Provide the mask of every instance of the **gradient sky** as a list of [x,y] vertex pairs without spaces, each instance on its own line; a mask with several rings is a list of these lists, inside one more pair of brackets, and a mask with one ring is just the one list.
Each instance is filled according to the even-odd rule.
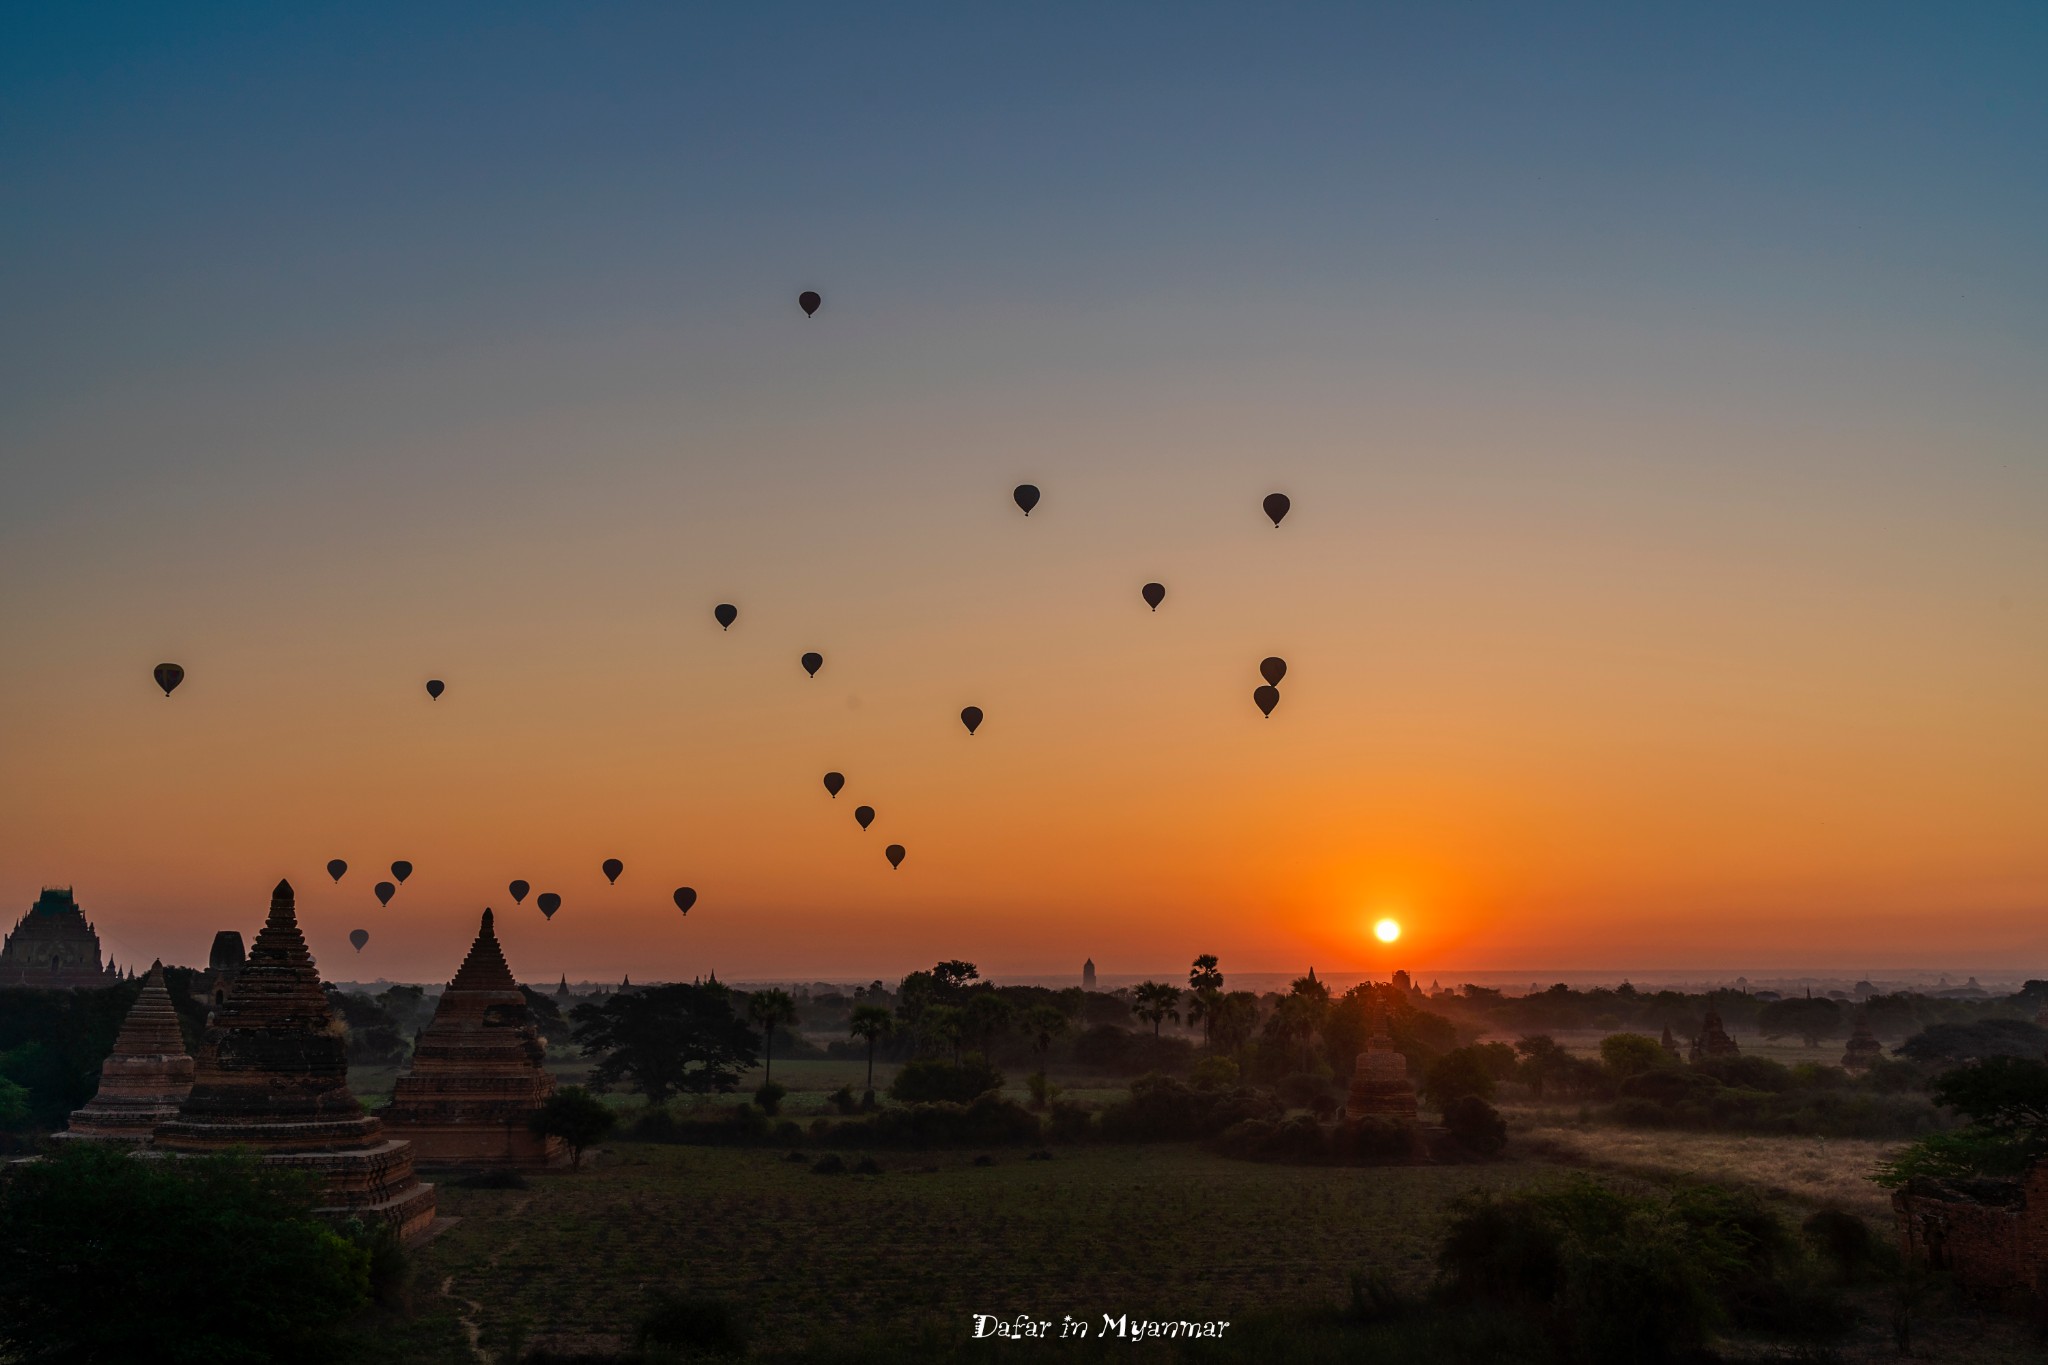
[[[351,6],[19,6],[0,18],[0,902],[9,923],[43,882],[72,883],[120,959],[199,960],[215,928],[254,929],[283,874],[329,974],[446,979],[487,903],[524,977],[887,976],[952,955],[1000,972],[1171,970],[1205,949],[1239,970],[2006,964],[2048,966],[2048,13],[2043,6]],[[1266,653],[1292,664],[1271,722],[1249,700]],[[565,897],[552,924],[503,892],[515,875]],[[387,911],[369,889],[395,857],[420,869]],[[167,702],[148,676],[166,658],[190,672]],[[1277,487],[1296,507],[1277,533],[1257,507]],[[1393,950],[1363,932],[1383,912],[1409,929]],[[1027,522],[1007,496],[1024,479],[1046,490]]]

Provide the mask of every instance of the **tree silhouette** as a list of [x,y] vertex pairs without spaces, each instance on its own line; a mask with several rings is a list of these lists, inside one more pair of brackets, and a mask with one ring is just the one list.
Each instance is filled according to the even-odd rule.
[[977,1044],[985,1056],[988,1052],[995,1037],[1011,1025],[1014,1011],[1010,1001],[988,988],[980,988],[970,993],[962,1010],[962,1031],[964,1036]]
[[752,1032],[734,1008],[728,989],[714,981],[702,985],[680,984],[619,993],[578,1005],[571,1013],[574,1039],[586,1056],[598,1059],[590,1074],[596,1090],[624,1081],[654,1104],[676,1092],[727,1093],[737,1088],[738,1075],[757,1062]]
[[747,1016],[763,1033],[764,1085],[772,1081],[772,1033],[776,1027],[794,1024],[797,1018],[795,1003],[786,991],[775,988],[754,992],[747,1001]]
[[1135,1016],[1153,1022],[1156,1038],[1159,1034],[1163,1021],[1171,1017],[1177,1024],[1181,1017],[1177,1007],[1182,991],[1169,983],[1147,981],[1134,988],[1132,1010]]
[[555,1092],[530,1118],[529,1126],[538,1136],[559,1136],[572,1151],[572,1169],[579,1169],[584,1149],[610,1132],[617,1120],[613,1111],[582,1086],[569,1086]]
[[1189,973],[1189,1001],[1186,1016],[1190,1024],[1199,1022],[1203,1026],[1205,1046],[1212,1046],[1216,1015],[1224,997],[1224,977],[1218,967],[1218,957],[1213,954],[1203,954],[1195,958]]
[[894,1033],[894,1018],[886,1007],[864,1004],[855,1006],[851,1013],[849,1031],[851,1036],[864,1039],[867,1044],[867,1090],[873,1091],[873,1068],[875,1048],[878,1040]]

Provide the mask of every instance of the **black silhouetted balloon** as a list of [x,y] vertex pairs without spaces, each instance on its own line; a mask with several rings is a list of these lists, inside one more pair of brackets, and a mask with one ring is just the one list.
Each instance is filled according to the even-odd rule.
[[615,884],[619,876],[623,872],[624,866],[620,860],[613,858],[605,860],[602,866],[602,870],[610,883]]
[[1262,505],[1266,514],[1277,528],[1291,509],[1290,499],[1284,494],[1274,493],[1266,496]]
[[349,939],[355,949],[359,954],[370,938],[368,931],[359,928],[350,932]]
[[866,830],[871,824],[875,817],[875,811],[871,806],[863,805],[856,808],[854,817],[862,830]]
[[554,914],[561,907],[561,898],[557,893],[543,892],[536,899],[536,904],[546,918],[550,920]]
[[326,869],[334,882],[338,883],[347,870],[348,866],[346,862],[340,859],[334,859],[327,862]]
[[813,316],[821,305],[822,301],[820,294],[815,291],[805,291],[799,295],[799,305],[807,316]]
[[1039,502],[1041,497],[1040,491],[1034,484],[1019,484],[1013,491],[1013,499],[1027,517]]
[[1277,687],[1283,679],[1287,671],[1286,661],[1278,656],[1268,656],[1261,661],[1258,670],[1267,683]]
[[721,603],[714,608],[714,616],[723,629],[728,629],[737,618],[737,609],[734,605]]
[[885,855],[893,869],[899,868],[906,855],[904,847],[899,844],[890,844],[885,851]]
[[394,862],[390,869],[394,878],[401,884],[413,873],[413,865],[408,861],[400,860]]
[[678,887],[673,894],[673,899],[680,912],[686,915],[696,902],[697,894],[693,888],[687,887]]
[[1156,582],[1144,584],[1140,594],[1154,612],[1163,601],[1166,591],[1163,585]]
[[1253,697],[1255,702],[1264,715],[1269,718],[1272,712],[1279,702],[1280,696],[1278,689],[1270,685],[1262,685],[1254,690]]
[[977,706],[967,706],[960,714],[960,719],[970,735],[974,734],[983,719],[983,711]]
[[840,772],[832,771],[825,774],[822,782],[831,796],[835,798],[843,788],[846,779]]
[[396,892],[397,888],[394,884],[388,881],[379,881],[372,890],[381,904],[388,907],[389,903]]
[[427,691],[431,699],[438,699],[445,690],[445,683],[439,679],[429,679],[425,685]]
[[157,684],[168,698],[184,679],[184,670],[180,665],[166,662],[158,664],[152,672]]
[[514,900],[515,904],[522,904],[524,899],[530,890],[529,883],[524,880],[514,880],[509,885],[508,890]]
[[813,678],[824,662],[822,655],[815,652],[807,652],[801,658],[800,663],[807,673]]

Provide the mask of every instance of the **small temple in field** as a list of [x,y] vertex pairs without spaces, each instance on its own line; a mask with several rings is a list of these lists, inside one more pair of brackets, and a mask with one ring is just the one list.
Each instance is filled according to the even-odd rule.
[[1882,1058],[1883,1048],[1870,1029],[1867,1017],[1859,1014],[1841,1063],[1844,1069],[1851,1071],[1862,1071],[1870,1069]]
[[101,944],[94,926],[86,920],[70,887],[46,887],[0,946],[0,985],[49,989],[96,989],[120,983],[122,977],[111,962],[102,963]]
[[1382,1011],[1375,1006],[1370,1012],[1369,1033],[1366,1050],[1357,1057],[1344,1111],[1346,1119],[1377,1118],[1415,1123],[1418,1113],[1416,1088],[1409,1077],[1406,1058],[1394,1048],[1387,1032]]
[[1722,1020],[1717,1011],[1707,1009],[1701,1031],[1693,1040],[1690,1055],[1692,1061],[1740,1054],[1739,1044],[1725,1031]]
[[99,1089],[85,1106],[71,1114],[68,1127],[58,1138],[149,1143],[156,1127],[175,1118],[194,1081],[194,1061],[187,1051],[160,961],[152,965],[136,1001],[127,1014],[112,1051],[102,1067]]
[[566,1148],[560,1138],[536,1136],[529,1128],[530,1119],[554,1091],[554,1079],[543,1069],[545,1047],[526,999],[512,975],[495,934],[493,911],[485,909],[474,945],[442,994],[432,1020],[417,1037],[410,1072],[397,1080],[393,1100],[381,1114],[390,1131],[411,1140],[417,1160],[442,1164],[542,1167],[566,1158]]
[[273,1163],[309,1171],[323,1186],[323,1213],[386,1224],[403,1239],[424,1232],[435,1218],[435,1189],[418,1181],[411,1144],[387,1135],[378,1119],[366,1115],[348,1086],[345,1035],[335,1019],[296,918],[293,888],[282,880],[273,891],[268,917],[245,961],[213,1011],[195,1063],[192,1087],[175,1117],[157,1128],[155,1147],[171,1152],[196,1153],[245,1148]]

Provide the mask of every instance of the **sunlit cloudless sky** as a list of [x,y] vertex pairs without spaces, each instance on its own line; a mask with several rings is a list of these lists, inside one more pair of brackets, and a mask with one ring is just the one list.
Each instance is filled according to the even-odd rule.
[[[49,6],[0,18],[0,907],[24,910],[42,883],[71,884],[121,959],[198,961],[216,928],[254,929],[276,878],[292,878],[329,974],[445,979],[488,903],[524,977],[867,977],[960,955],[998,973],[1167,971],[1203,950],[1255,971],[2048,961],[2048,81],[2048,11],[2038,6],[1176,6]],[[1270,721],[1251,702],[1265,654],[1291,665]],[[514,876],[564,897],[552,923],[504,892]],[[369,889],[399,857],[419,868],[387,910]],[[162,659],[189,670],[168,701],[149,679]],[[1296,508],[1277,531],[1258,507],[1277,488]],[[1027,520],[1008,499],[1028,479],[1045,497]]]

